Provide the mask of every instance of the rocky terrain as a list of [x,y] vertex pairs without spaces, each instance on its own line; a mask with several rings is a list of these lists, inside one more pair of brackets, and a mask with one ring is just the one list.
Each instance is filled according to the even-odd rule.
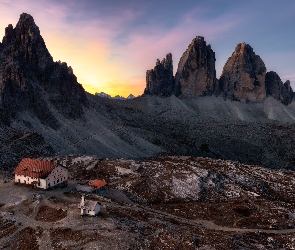
[[[12,122],[12,127],[24,133],[39,133],[58,155],[77,154],[90,154],[105,157],[142,158],[156,156],[167,153],[186,155],[200,156],[236,160],[246,163],[260,165],[273,168],[285,168],[294,169],[295,157],[294,138],[294,114],[295,108],[293,103],[286,106],[271,97],[260,103],[246,103],[225,101],[220,97],[201,97],[194,99],[180,99],[173,96],[166,98],[154,96],[147,96],[123,101],[109,99],[87,95],[90,105],[84,112],[84,119],[69,119],[59,115],[56,111],[52,109],[61,125],[59,129],[54,129],[44,125],[37,118],[26,112],[18,115],[18,119]],[[31,144],[23,144],[24,148],[29,148]],[[11,165],[13,169],[18,161],[14,161]]]
[[[202,37],[196,37],[183,55],[178,65],[177,74],[173,76],[172,54],[169,54],[152,69],[147,72],[147,85],[144,96],[122,100],[102,94],[93,95],[86,93],[77,80],[72,68],[65,63],[53,61],[33,17],[24,13],[15,27],[8,25],[0,48],[0,249],[269,249],[295,249],[295,209],[294,205],[295,165],[295,111],[294,94],[289,81],[283,84],[276,72],[267,72],[264,63],[247,43],[239,44],[225,66],[221,78],[217,81],[215,70],[215,53]],[[58,161],[68,168],[70,176],[69,186],[65,189],[56,189],[45,191],[13,185],[12,170],[23,157],[41,157]],[[95,178],[104,179],[108,184],[108,190],[101,196],[89,195],[103,204],[101,214],[93,218],[80,216],[77,206],[81,196],[74,187],[81,180],[90,180]]]
[[[264,103],[252,103],[247,104],[239,102],[224,101],[221,97],[202,97],[195,99],[181,100],[175,97],[165,98],[147,96],[127,102],[108,102],[104,99],[93,99],[100,106],[109,105],[109,115],[124,127],[130,131],[130,135],[136,134],[144,140],[152,143],[162,149],[159,153],[168,153],[201,156],[237,160],[246,163],[262,165],[266,167],[278,168],[282,167],[294,169],[294,132],[293,103],[286,107],[270,97]],[[119,130],[115,132],[125,139],[125,132]],[[130,143],[136,147],[137,141],[131,139]]]
[[[46,191],[15,185],[8,178],[0,180],[0,245],[2,249],[172,249],[293,249],[295,245],[295,213],[294,200],[295,176],[293,171],[283,170],[270,170],[254,165],[248,165],[237,162],[192,157],[168,156],[137,161],[124,159],[100,159],[95,156],[70,156],[53,158],[66,165],[70,173],[69,186],[64,189],[58,188]],[[77,181],[96,178],[106,179],[109,189],[100,195],[87,195],[88,199],[98,200],[102,205],[101,213],[96,217],[80,217],[78,206],[82,195],[75,188]]]
[[6,126],[0,125],[0,167],[1,165],[0,172],[9,174],[11,173],[11,169],[16,166],[16,165],[22,158],[26,157],[30,157],[34,158],[48,155],[52,155],[54,152],[51,146],[44,142],[44,138],[40,134],[32,132],[25,132],[13,129]]

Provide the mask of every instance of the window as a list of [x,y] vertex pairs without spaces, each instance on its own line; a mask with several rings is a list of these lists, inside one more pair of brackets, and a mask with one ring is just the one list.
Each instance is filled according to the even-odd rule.
[[59,179],[57,179],[57,183],[59,183]]
[[55,185],[55,180],[54,183]]

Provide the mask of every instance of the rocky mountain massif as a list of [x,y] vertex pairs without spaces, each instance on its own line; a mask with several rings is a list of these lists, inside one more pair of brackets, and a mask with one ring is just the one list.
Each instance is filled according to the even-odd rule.
[[[274,72],[267,72],[265,65],[261,58],[255,53],[250,45],[243,42],[237,45],[234,52],[228,59],[219,80],[216,79],[215,62],[215,55],[210,45],[206,45],[203,37],[197,36],[191,43],[186,50],[180,60],[175,78],[171,75],[166,75],[164,67],[159,67],[158,63],[154,70],[147,70],[147,85],[144,94],[161,95],[164,90],[167,96],[174,95],[181,98],[194,98],[199,96],[214,95],[220,95],[230,100],[246,102],[260,102],[266,99],[267,96],[271,96],[280,101],[285,105],[291,104],[294,95],[289,81],[283,84],[278,75]],[[161,84],[165,81],[165,87]],[[173,57],[170,53],[168,57]],[[158,78],[162,79],[159,82]]]
[[[196,38],[189,47],[186,55],[182,57],[176,81],[172,73],[172,56],[168,56],[150,72],[148,94],[141,97],[125,100],[110,99],[86,93],[73,74],[73,70],[64,63],[53,62],[37,27],[30,15],[22,14],[16,27],[8,26],[5,37],[0,45],[0,200],[0,249],[92,249],[99,247],[108,249],[294,249],[295,236],[294,177],[295,161],[295,102],[290,102],[294,96],[289,82],[282,83],[276,74],[264,71],[264,64],[247,45],[240,45],[229,60],[224,75],[226,79],[222,84],[215,78],[214,53],[202,38]],[[22,157],[42,157],[48,160],[55,160],[65,165],[69,171],[69,186],[65,189],[40,190],[14,185],[11,172]],[[93,195],[88,197],[102,203],[101,214],[96,217],[81,217],[77,206],[82,196],[74,188],[78,180],[105,179],[109,187],[101,196]],[[194,87],[194,81],[202,79],[202,84]],[[190,93],[203,96],[193,98]],[[247,84],[244,92],[243,81]],[[265,95],[262,87],[265,83]],[[161,87],[153,86],[154,82]]]
[[[1,134],[11,134],[11,130],[16,131],[8,138],[0,136],[1,148],[6,148],[1,155],[1,170],[4,166],[4,159],[12,169],[22,156],[39,155],[53,153],[58,155],[79,154],[96,155],[100,157],[144,158],[166,154],[205,156],[233,160],[275,168],[283,167],[293,169],[295,161],[294,135],[295,107],[293,102],[286,106],[269,96],[259,102],[239,102],[223,98],[219,82],[215,79],[214,53],[201,37],[196,38],[190,45],[187,51],[189,55],[182,58],[178,72],[177,82],[173,80],[172,57],[169,55],[150,72],[151,79],[155,79],[159,84],[175,86],[167,89],[159,95],[166,96],[177,86],[182,85],[179,96],[183,98],[178,98],[173,95],[165,98],[157,96],[157,87],[150,94],[128,100],[119,100],[104,98],[86,93],[77,81],[72,69],[64,63],[53,62],[33,18],[27,14],[22,14],[15,28],[9,25],[0,48],[0,58]],[[34,147],[34,141],[22,140],[16,141],[22,144],[25,154],[14,150],[14,157],[8,157],[6,153],[14,139],[28,134],[37,135],[39,145]],[[236,59],[236,68],[243,72],[243,77],[258,86],[259,79],[258,72],[251,73],[256,66],[246,70],[239,66],[244,60]],[[286,88],[291,96],[292,90],[289,83],[283,84],[270,78],[266,85],[266,90],[274,93]],[[184,92],[185,86],[192,86],[191,93],[204,93],[200,95],[212,95],[193,98],[184,98],[190,92]],[[253,51],[245,45],[243,49],[238,49],[236,53],[241,53],[247,58],[258,59],[254,56],[248,57]],[[186,79],[202,79],[207,83],[200,88],[193,88],[192,81]],[[191,74],[197,74],[196,78],[186,78]],[[200,70],[193,69],[200,66]]]
[[34,114],[44,124],[56,129],[61,126],[55,116],[50,109],[52,105],[57,111],[70,118],[81,118],[83,115],[83,107],[88,107],[88,102],[82,85],[78,84],[75,76],[71,67],[68,67],[66,63],[54,62],[50,54],[47,49],[38,27],[35,23],[33,17],[23,12],[15,28],[10,24],[5,30],[5,35],[0,46],[0,97],[1,121],[9,125],[12,118],[16,117],[17,113],[21,111],[27,110]]

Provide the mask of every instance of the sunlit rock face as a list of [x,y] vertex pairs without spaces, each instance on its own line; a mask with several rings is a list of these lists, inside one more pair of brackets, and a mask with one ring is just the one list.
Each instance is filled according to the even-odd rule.
[[243,42],[237,45],[234,52],[229,58],[224,66],[222,74],[219,81],[220,85],[222,91],[224,96],[232,100],[245,101],[258,102],[264,100],[266,97],[265,81],[266,69],[265,65],[261,58],[257,55],[256,55],[251,46]]
[[266,73],[265,83],[266,87],[266,91],[267,95],[271,96],[280,101],[284,104],[287,105],[291,103],[293,95],[293,91],[290,85],[290,83],[288,80],[284,85],[277,73],[273,71],[271,71]]
[[66,63],[54,62],[52,57],[47,49],[39,29],[31,15],[23,13],[20,18],[15,28],[10,24],[5,30],[5,35],[0,46],[0,108],[3,115],[1,120],[7,123],[13,117],[21,110],[28,110],[34,113],[39,119],[43,123],[53,127],[58,127],[58,124],[49,107],[51,105],[55,108],[62,114],[70,118],[78,118],[83,116],[83,106],[88,106],[88,101],[83,87],[78,83],[71,67],[68,67]]
[[147,71],[146,76],[146,87],[144,93],[146,94],[164,96],[170,96],[173,92],[174,81],[173,72],[173,66],[172,55],[170,52],[168,55],[167,53],[166,58],[164,58],[161,62],[158,58],[156,65],[153,69]]
[[215,54],[212,49],[210,45],[206,45],[206,41],[204,41],[204,37],[198,36],[193,39],[187,49],[183,54],[180,60],[175,78],[175,95],[181,98],[191,98],[199,96],[212,95],[213,93],[218,91],[218,82],[216,78],[215,63]]

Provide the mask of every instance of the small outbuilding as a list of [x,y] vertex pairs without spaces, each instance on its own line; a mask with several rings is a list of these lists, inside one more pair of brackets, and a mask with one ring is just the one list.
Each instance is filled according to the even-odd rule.
[[100,206],[99,202],[91,200],[86,200],[84,195],[82,195],[82,199],[79,207],[81,210],[81,215],[89,215],[93,216],[97,215],[100,211]]
[[90,193],[90,192],[98,194],[102,194],[107,189],[106,187],[107,183],[103,180],[102,180],[94,179],[96,180],[91,180],[82,182],[77,185],[76,188],[79,191],[86,192]]
[[27,158],[23,158],[14,171],[15,179],[15,184],[25,184],[34,186],[39,188],[46,189],[59,185],[67,185],[68,179],[68,171],[65,167],[61,165],[56,162]]
[[94,188],[95,192],[95,193],[99,194],[104,192],[105,190],[106,192],[106,187],[107,183],[103,180],[100,180],[96,179],[94,180],[90,180],[88,184],[90,187]]

